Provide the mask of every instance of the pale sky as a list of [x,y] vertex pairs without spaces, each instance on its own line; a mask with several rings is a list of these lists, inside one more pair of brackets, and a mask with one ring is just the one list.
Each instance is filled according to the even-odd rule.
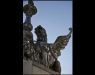
[[[37,14],[32,17],[31,22],[33,26],[33,30],[32,33],[33,31],[34,40],[36,40],[36,36],[34,32],[34,28],[38,26],[38,25],[42,25],[46,30],[47,31],[48,43],[53,43],[56,39],[57,37],[61,35],[65,35],[69,33],[69,27],[72,27],[72,1],[34,1],[34,4],[37,8]],[[60,61],[61,67],[61,74],[72,74],[72,65],[73,67],[72,62],[72,38],[71,36],[70,40],[65,48],[65,50],[64,48],[61,52],[61,56],[59,56],[58,60]],[[27,4],[27,1],[25,1],[24,0],[23,5]],[[23,23],[25,19],[25,16],[23,13]]]

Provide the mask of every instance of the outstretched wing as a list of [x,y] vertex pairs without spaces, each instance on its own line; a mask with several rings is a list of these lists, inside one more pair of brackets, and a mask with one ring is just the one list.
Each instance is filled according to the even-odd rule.
[[71,36],[72,29],[70,27],[69,31],[70,30],[69,34],[64,36],[58,36],[53,45],[52,44],[52,49],[56,51],[59,51],[65,48],[65,47],[68,43]]
[[60,36],[58,37],[57,37],[56,41],[54,43],[52,48],[54,49],[52,50],[60,50],[64,48],[65,48],[65,47],[67,44],[69,40],[68,40],[66,36]]

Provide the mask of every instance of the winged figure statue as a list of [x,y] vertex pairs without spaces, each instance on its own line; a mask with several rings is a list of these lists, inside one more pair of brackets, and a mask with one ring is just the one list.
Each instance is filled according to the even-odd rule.
[[54,43],[52,45],[52,50],[55,52],[57,52],[57,55],[60,56],[60,50],[64,49],[68,43],[71,36],[72,30],[74,29],[70,28],[69,27],[70,32],[66,35],[62,36],[58,36]]

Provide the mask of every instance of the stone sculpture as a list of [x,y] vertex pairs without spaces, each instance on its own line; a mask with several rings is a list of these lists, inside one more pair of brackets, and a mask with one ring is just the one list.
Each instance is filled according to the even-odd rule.
[[27,61],[30,60],[37,62],[40,64],[44,65],[44,66],[53,70],[57,72],[61,73],[61,69],[60,62],[59,63],[58,58],[61,54],[61,52],[60,51],[65,48],[68,43],[71,36],[72,30],[72,28],[69,28],[70,32],[66,35],[58,36],[54,43],[48,43],[47,38],[47,34],[45,28],[44,28],[40,25],[35,28],[35,33],[37,37],[37,39],[35,42],[33,39],[33,35],[32,33],[33,27],[31,23],[31,17],[37,13],[37,9],[34,5],[33,1],[32,0],[28,0],[28,4],[23,7],[23,12],[25,13],[26,17],[26,19],[24,23],[23,24],[23,58],[27,60]]

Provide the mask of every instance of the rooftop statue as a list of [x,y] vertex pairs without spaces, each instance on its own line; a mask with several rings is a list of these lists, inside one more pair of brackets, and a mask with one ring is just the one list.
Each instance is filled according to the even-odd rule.
[[40,25],[38,26],[34,29],[36,31],[34,31],[37,37],[37,38],[34,42],[33,38],[33,34],[32,33],[33,27],[31,23],[31,17],[37,13],[37,9],[34,5],[33,1],[32,0],[28,0],[28,4],[26,4],[23,8],[23,12],[25,13],[26,17],[26,19],[24,23],[23,24],[23,58],[27,60],[27,61],[30,60],[37,62],[40,64],[44,65],[44,66],[53,70],[57,72],[61,73],[61,69],[60,62],[59,63],[58,58],[61,54],[61,50],[63,50],[67,45],[71,36],[72,30],[74,29],[70,28],[69,27],[70,32],[66,35],[58,36],[55,41],[54,43],[48,43],[47,37],[47,33],[45,29],[45,28]]
[[53,45],[52,43],[52,48],[54,51],[55,52],[59,53],[56,55],[60,56],[60,50],[64,49],[65,47],[68,43],[71,36],[72,30],[72,28],[69,28],[70,31],[68,35],[60,36],[58,36],[54,43]]
[[28,0],[28,4],[26,4],[23,8],[23,12],[25,13],[26,17],[26,19],[24,23],[23,24],[23,57],[28,60],[28,59],[32,59],[33,51],[34,50],[33,45],[34,44],[33,39],[33,35],[31,31],[32,31],[33,27],[31,23],[31,17],[37,13],[37,9],[34,5],[33,1],[32,0]]
[[47,34],[45,29],[40,25],[39,26],[38,25],[36,29],[35,27],[35,32],[37,36],[37,42],[41,41],[42,42],[46,42],[47,44]]

